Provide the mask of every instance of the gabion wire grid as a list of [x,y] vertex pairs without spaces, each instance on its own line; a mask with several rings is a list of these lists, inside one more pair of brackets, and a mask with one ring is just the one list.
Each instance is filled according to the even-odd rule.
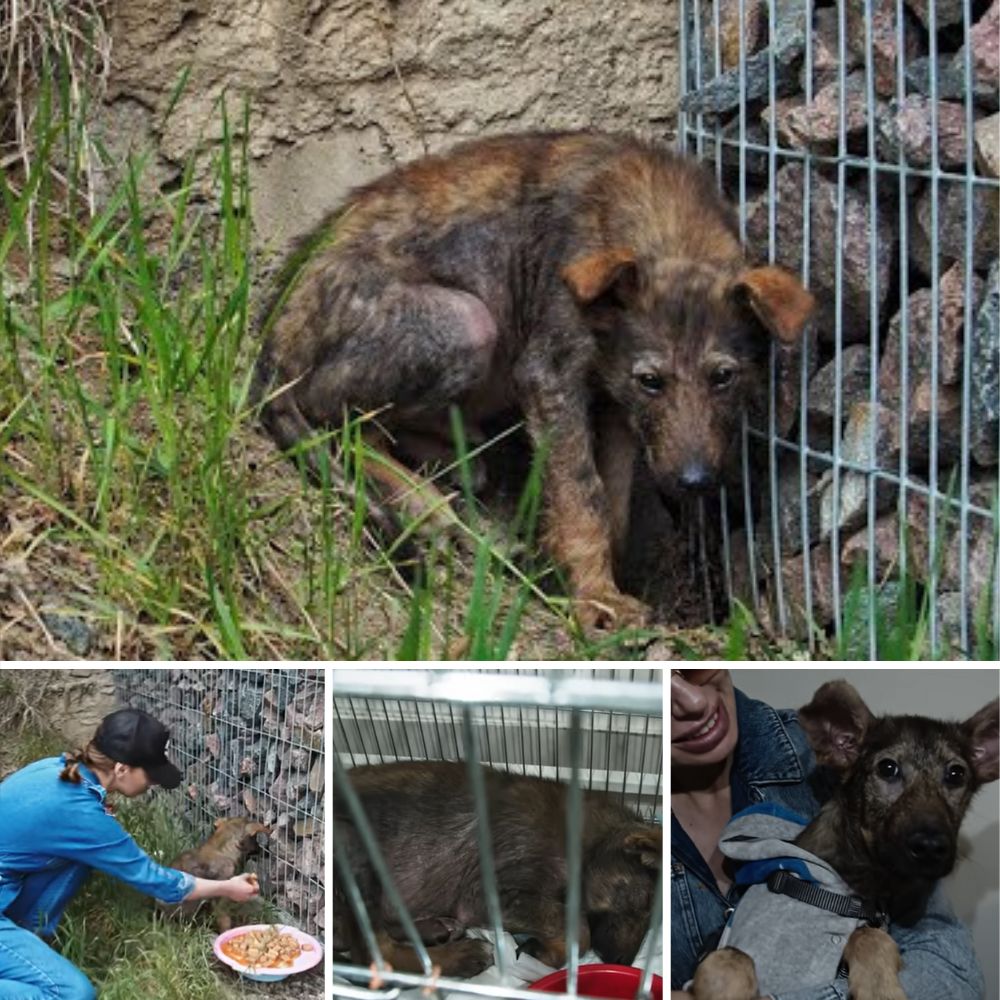
[[[401,760],[467,760],[466,747],[482,766],[556,780],[613,793],[647,820],[662,822],[663,775],[661,670],[656,669],[462,670],[334,669],[331,674],[334,795],[343,795],[350,767]],[[451,979],[440,986],[452,994],[530,999],[536,995],[508,985],[492,986]],[[372,970],[349,965],[333,958],[334,996],[359,997],[358,987],[346,983],[371,983]],[[378,969],[385,988],[431,986],[429,978]],[[568,821],[570,846],[580,842],[580,818],[570,806]],[[652,936],[659,935],[662,922],[662,877],[651,925]],[[334,843],[334,864],[349,889],[354,877],[345,875],[347,856],[340,856]],[[576,996],[576,954],[571,949],[567,991]],[[648,968],[639,989],[648,990],[650,981]],[[489,882],[489,866],[484,865],[484,881]]]
[[119,702],[150,712],[171,730],[170,757],[182,771],[183,806],[178,805],[179,818],[192,832],[192,846],[209,835],[217,817],[247,816],[272,828],[253,866],[260,878],[263,896],[276,904],[287,921],[322,938],[324,926],[324,671],[320,669],[169,669],[121,669],[113,671]]
[[[727,596],[754,607],[781,631],[814,642],[819,630],[853,631],[854,649],[876,655],[880,617],[894,614],[912,586],[925,610],[930,654],[983,655],[1000,637],[998,454],[1000,450],[1000,277],[998,273],[998,82],[996,38],[1000,25],[996,0],[840,0],[682,0],[680,146],[709,164],[738,207],[741,234],[753,256],[797,271],[818,298],[818,309],[792,382],[800,412],[791,428],[780,427],[772,404],[767,427],[744,427],[743,498],[723,497],[721,557]],[[861,584],[862,601],[848,614],[846,597]],[[766,453],[766,476],[751,456],[756,448]],[[780,390],[778,365],[772,363],[772,389]]]

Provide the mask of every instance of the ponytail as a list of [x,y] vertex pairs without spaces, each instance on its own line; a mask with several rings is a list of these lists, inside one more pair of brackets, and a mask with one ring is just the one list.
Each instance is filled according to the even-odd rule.
[[64,754],[66,765],[59,775],[60,780],[76,784],[80,783],[79,765],[83,764],[92,770],[111,771],[114,767],[115,762],[99,750],[91,740],[85,747]]

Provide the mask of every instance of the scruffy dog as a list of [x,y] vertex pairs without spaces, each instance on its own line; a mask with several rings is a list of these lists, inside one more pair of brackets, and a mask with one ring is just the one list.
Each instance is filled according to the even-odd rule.
[[960,823],[977,788],[998,778],[998,737],[1000,705],[996,699],[963,723],[949,723],[918,716],[873,716],[857,692],[844,680],[825,683],[798,716],[819,761],[840,777],[835,793],[805,830],[778,810],[754,806],[735,817],[723,833],[719,849],[729,857],[753,863],[752,884],[737,907],[721,943],[727,946],[709,955],[697,969],[692,988],[695,1000],[754,1000],[762,993],[782,994],[833,983],[843,962],[852,1000],[908,1000],[897,976],[903,964],[896,943],[884,928],[888,924],[912,925],[923,915],[935,883],[954,869]]
[[[412,762],[353,768],[349,774],[395,884],[434,963],[448,976],[472,977],[494,962],[489,943],[464,937],[467,928],[490,926],[481,880],[476,814],[464,763]],[[531,936],[521,949],[555,968],[565,964],[566,832],[567,784],[485,769],[484,776],[500,906],[505,930]],[[608,794],[583,791],[581,953],[591,947],[608,963],[629,964],[634,958],[648,928],[656,879],[662,866],[662,828],[646,823]],[[383,956],[398,971],[420,971],[415,951],[407,944],[398,916],[375,874],[344,801],[335,795],[333,836],[344,842]],[[350,952],[352,961],[366,966],[371,960],[334,867],[334,948]]]
[[[215,821],[215,831],[204,843],[181,854],[171,863],[170,867],[187,872],[198,877],[221,880],[231,878],[242,871],[245,858],[259,851],[258,834],[270,834],[270,827],[244,817],[220,818]],[[215,924],[220,932],[229,929],[232,924],[232,919],[225,905],[226,900],[212,900],[211,905]],[[158,904],[171,915],[192,916],[200,910],[203,900],[172,905]]]
[[567,572],[582,625],[601,628],[642,624],[649,608],[617,587],[613,567],[626,538],[633,466],[640,451],[665,495],[712,489],[735,462],[742,410],[766,400],[769,345],[793,349],[812,310],[812,298],[796,278],[777,267],[747,267],[732,211],[720,197],[710,174],[692,162],[631,137],[581,132],[523,134],[477,140],[402,167],[357,191],[307,240],[285,272],[266,322],[268,333],[257,365],[254,391],[265,425],[282,449],[290,449],[356,413],[379,413],[368,442],[382,454],[367,465],[385,500],[424,516],[444,499],[407,470],[451,454],[450,407],[459,407],[470,442],[481,440],[483,423],[523,417],[534,446],[547,456],[543,493],[544,538],[550,553]]

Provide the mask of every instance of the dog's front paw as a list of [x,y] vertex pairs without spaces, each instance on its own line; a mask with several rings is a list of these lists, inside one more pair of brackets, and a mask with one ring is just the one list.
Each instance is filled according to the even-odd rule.
[[488,941],[466,938],[440,947],[441,960],[442,972],[445,976],[461,978],[471,978],[481,973],[494,963],[493,947]]
[[860,927],[851,934],[844,952],[844,960],[848,966],[850,994],[853,1000],[908,1000],[899,983],[898,976],[902,963],[897,945],[890,935],[883,930],[872,927]]
[[567,956],[564,938],[552,938],[543,940],[533,937],[524,941],[517,950],[517,955],[526,954],[547,966],[554,968],[559,968],[566,964]]
[[645,604],[637,599],[614,590],[609,590],[594,594],[582,593],[575,598],[574,607],[577,618],[586,632],[605,632],[633,628],[643,628],[648,624],[651,616],[651,609]]
[[736,948],[723,948],[708,955],[697,968],[693,981],[692,992],[693,1000],[755,1000],[758,996],[758,985],[753,961],[748,955]]

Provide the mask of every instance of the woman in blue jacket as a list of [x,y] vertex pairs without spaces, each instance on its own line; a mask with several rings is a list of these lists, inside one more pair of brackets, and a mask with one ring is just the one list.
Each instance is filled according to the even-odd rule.
[[[814,756],[794,711],[776,710],[735,690],[728,671],[720,668],[671,670],[671,1000],[688,1000],[682,987],[693,975],[701,956],[715,946],[727,917],[738,898],[727,860],[718,848],[720,834],[733,815],[755,803],[776,803],[808,819],[815,815],[830,790],[819,785]],[[957,919],[939,886],[932,896],[925,915],[910,928],[891,924],[890,933],[905,955],[901,982],[909,1000],[983,1000],[983,980],[968,929]],[[847,979],[826,985],[785,991],[770,1000],[847,1000]]]
[[166,756],[170,732],[147,712],[124,708],[105,717],[92,740],[83,750],[34,762],[0,782],[0,1000],[91,1000],[97,995],[88,978],[44,941],[52,937],[65,908],[94,867],[167,904],[222,896],[243,903],[258,894],[255,877],[243,874],[227,880],[205,879],[159,865],[144,852],[114,817],[106,797],[112,792],[132,799],[155,785],[174,790],[182,775]]

